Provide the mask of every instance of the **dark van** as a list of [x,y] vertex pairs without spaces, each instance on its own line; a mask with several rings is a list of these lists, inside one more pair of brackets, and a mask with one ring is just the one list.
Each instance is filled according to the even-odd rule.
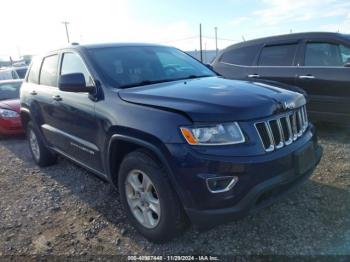
[[270,37],[244,42],[230,46],[221,52],[213,63],[214,70],[227,78],[236,79],[247,79],[251,81],[270,80],[276,81],[290,85],[299,87],[306,91],[309,96],[310,102],[308,106],[309,113],[312,120],[316,121],[320,120],[330,122],[350,123],[350,35],[346,35],[337,33],[300,33],[298,34],[293,34]]

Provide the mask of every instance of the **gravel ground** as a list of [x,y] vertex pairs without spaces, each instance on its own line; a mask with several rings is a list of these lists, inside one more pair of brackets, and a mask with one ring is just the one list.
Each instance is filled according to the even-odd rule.
[[233,255],[271,254],[285,255],[350,254],[350,129],[319,126],[320,142],[326,151],[321,163],[310,180],[282,200],[257,214],[215,228],[204,232],[199,232],[191,228],[183,235],[169,243],[160,245],[150,243],[137,233],[127,222],[119,200],[118,194],[108,185],[79,167],[64,159],[59,159],[58,164],[48,168],[37,168],[31,160],[26,141],[22,138],[13,138],[0,141],[0,255],[25,255],[29,254],[50,255],[116,255],[131,254],[154,255],[202,254]]

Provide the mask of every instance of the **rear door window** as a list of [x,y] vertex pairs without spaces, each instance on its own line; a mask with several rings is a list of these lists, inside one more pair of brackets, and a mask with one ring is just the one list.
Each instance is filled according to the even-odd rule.
[[259,60],[258,65],[261,66],[292,66],[296,52],[297,48],[297,44],[282,44],[284,45],[279,45],[265,46],[262,51]]
[[41,68],[40,77],[40,85],[45,85],[50,86],[57,87],[57,77],[58,59],[58,55],[53,55],[44,58],[43,63]]
[[255,58],[259,49],[259,46],[247,46],[245,47],[238,48],[230,50],[229,50],[222,55],[220,59],[220,62],[229,63],[229,64],[240,65],[248,66],[252,65]]
[[315,43],[306,43],[304,66],[308,66],[331,67],[343,67],[346,62],[350,59],[350,48],[340,44],[332,43],[319,42]]
[[39,74],[41,63],[42,60],[37,58],[35,59],[34,59],[31,66],[30,67],[28,75],[27,82],[37,84],[39,83]]

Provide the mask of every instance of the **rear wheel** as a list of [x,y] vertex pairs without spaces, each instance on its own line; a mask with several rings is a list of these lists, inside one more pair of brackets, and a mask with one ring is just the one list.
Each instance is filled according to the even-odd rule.
[[57,159],[56,155],[49,150],[45,145],[42,140],[41,135],[33,125],[30,121],[27,126],[27,136],[29,143],[30,152],[31,152],[33,158],[37,165],[43,167],[51,165],[55,163]]
[[121,200],[130,222],[131,222],[138,231],[148,239],[155,242],[164,242],[174,237],[183,231],[188,223],[182,206],[178,198],[170,184],[166,173],[162,167],[148,154],[142,151],[136,151],[127,155],[122,162],[119,173],[118,182]]

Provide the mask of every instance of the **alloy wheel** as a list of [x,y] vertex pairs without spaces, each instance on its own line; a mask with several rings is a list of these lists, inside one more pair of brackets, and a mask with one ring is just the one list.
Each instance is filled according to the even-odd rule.
[[149,229],[155,228],[158,224],[160,220],[161,212],[160,201],[155,187],[150,178],[143,172],[139,170],[132,170],[127,176],[125,183],[125,189],[127,201],[132,213],[139,223],[145,227]]
[[40,150],[38,142],[36,135],[33,130],[30,130],[29,135],[29,139],[31,150],[36,160],[39,160],[40,158]]

